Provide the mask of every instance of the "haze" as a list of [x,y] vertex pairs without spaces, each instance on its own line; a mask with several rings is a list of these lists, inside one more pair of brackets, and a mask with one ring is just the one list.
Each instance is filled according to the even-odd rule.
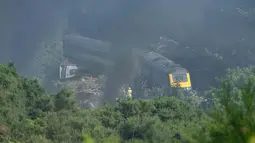
[[[0,61],[3,62],[10,60],[15,62],[18,72],[24,75],[32,77],[40,74],[38,69],[46,71],[43,67],[42,58],[38,59],[46,45],[58,46],[61,41],[63,35],[67,33],[74,33],[88,37],[111,42],[115,48],[117,65],[109,76],[106,94],[109,95],[115,94],[119,85],[126,82],[132,63],[131,55],[131,47],[142,48],[146,48],[148,45],[157,43],[160,36],[166,37],[178,42],[178,46],[169,47],[163,50],[163,54],[172,60],[186,68],[191,72],[194,87],[200,89],[204,89],[214,84],[214,78],[221,75],[226,68],[251,65],[255,63],[254,45],[255,31],[255,20],[254,9],[255,3],[250,0],[141,0],[53,0],[1,0],[0,5],[1,22],[0,25]],[[56,71],[58,67],[52,66],[49,70]],[[53,75],[48,77],[54,79]]]

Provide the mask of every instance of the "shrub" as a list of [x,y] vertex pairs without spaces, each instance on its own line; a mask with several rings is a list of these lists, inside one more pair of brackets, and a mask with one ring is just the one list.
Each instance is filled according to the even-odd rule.
[[[131,143],[129,142],[142,143],[155,143],[160,142],[164,143],[175,142],[199,143],[200,142],[208,143],[217,142],[247,142],[252,140],[255,131],[254,108],[255,84],[252,78],[245,84],[244,88],[240,87],[236,88],[238,92],[233,92],[232,83],[224,82],[223,87],[214,91],[215,96],[218,101],[215,105],[210,113],[211,118],[202,110],[197,108],[185,101],[172,96],[162,96],[148,100],[119,100],[116,105],[105,105],[104,107],[96,109],[81,109],[76,106],[75,101],[75,96],[72,91],[65,89],[56,94],[51,94],[47,93],[36,79],[28,79],[20,76],[15,72],[15,67],[6,64],[0,66],[0,100],[0,142],[39,142],[44,143],[61,142],[65,143],[78,142],[96,142],[101,143],[116,142]],[[237,103],[235,98],[231,98],[237,95],[241,96]]]
[[[207,129],[209,132],[209,138],[205,138],[197,137],[199,142],[210,143],[220,142],[224,142],[241,143],[241,142],[246,143],[253,138],[255,131],[255,110],[254,112],[255,106],[254,102],[255,96],[255,83],[253,79],[247,83],[245,83],[243,88],[237,88],[238,92],[233,92],[231,83],[227,82],[226,81],[222,89],[218,90],[217,93],[218,102],[213,108],[210,115],[213,120],[207,123]],[[237,103],[235,98],[233,98],[237,93],[240,99]]]

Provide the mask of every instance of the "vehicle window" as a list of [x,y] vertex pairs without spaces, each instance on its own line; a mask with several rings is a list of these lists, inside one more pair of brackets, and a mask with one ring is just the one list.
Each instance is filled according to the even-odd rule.
[[176,82],[186,82],[187,80],[187,75],[185,74],[173,74],[173,81]]
[[71,69],[70,71],[70,75],[75,75],[76,73],[76,69]]

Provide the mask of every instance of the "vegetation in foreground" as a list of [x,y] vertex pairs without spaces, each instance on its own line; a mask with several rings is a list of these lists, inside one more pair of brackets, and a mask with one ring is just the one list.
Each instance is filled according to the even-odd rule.
[[[126,143],[130,142],[139,143],[169,143],[174,142],[197,143],[215,143],[220,142],[245,143],[252,142],[252,137],[255,132],[254,107],[254,101],[255,93],[254,88],[255,79],[251,68],[242,70],[238,69],[233,72],[235,79],[230,76],[224,77],[222,88],[212,90],[212,96],[214,100],[213,108],[208,112],[206,112],[193,106],[189,103],[171,96],[165,97],[161,97],[151,100],[125,100],[119,101],[117,105],[113,106],[107,105],[103,108],[97,109],[81,109],[76,105],[75,96],[71,91],[65,89],[56,94],[51,95],[39,84],[37,80],[24,78],[18,75],[13,65],[9,64],[0,65],[0,142],[9,143],[113,143]],[[237,86],[240,80],[244,81],[244,86]],[[230,78],[232,82],[228,82]]]

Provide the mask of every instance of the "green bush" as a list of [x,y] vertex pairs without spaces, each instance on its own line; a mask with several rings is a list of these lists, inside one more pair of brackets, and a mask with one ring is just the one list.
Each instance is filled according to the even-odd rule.
[[70,91],[65,89],[56,94],[52,95],[48,94],[42,87],[36,79],[29,79],[21,77],[17,74],[14,67],[11,68],[6,65],[1,65],[0,69],[1,89],[1,105],[0,112],[1,116],[0,123],[8,128],[9,132],[5,135],[1,135],[1,141],[5,142],[9,141],[16,142],[79,142],[84,141],[84,136],[90,137],[94,142],[123,142],[170,142],[176,134],[179,134],[196,126],[201,126],[200,121],[208,118],[202,111],[194,108],[187,103],[173,97],[163,97],[148,101],[142,100],[120,100],[117,105],[113,106],[109,105],[99,109],[79,109],[74,102],[74,94]]
[[[55,142],[70,143],[76,142],[99,143],[117,143],[121,142],[126,143],[156,143],[160,142],[164,143],[179,142],[195,143],[234,142],[248,142],[255,133],[254,112],[254,100],[255,92],[254,80],[247,80],[248,82],[244,84],[244,88],[238,87],[238,92],[233,92],[232,87],[232,83],[226,82],[222,88],[214,91],[215,97],[220,101],[216,103],[208,117],[204,111],[195,107],[189,103],[180,99],[173,97],[160,97],[150,100],[119,100],[116,105],[106,105],[102,108],[94,109],[81,109],[75,105],[75,96],[72,91],[65,89],[56,94],[50,94],[42,88],[37,79],[29,79],[19,76],[11,64],[0,65],[0,115],[0,142],[27,143],[51,143]],[[240,96],[240,102],[236,102],[236,98],[232,98],[236,93]]]
[[243,87],[245,88],[240,88],[241,93],[240,95],[242,104],[238,104],[232,96],[236,96],[231,93],[230,85],[226,83],[224,88],[218,93],[220,95],[219,99],[219,103],[215,106],[210,115],[212,117],[212,121],[207,123],[207,130],[209,133],[209,137],[205,138],[197,137],[199,142],[210,143],[222,142],[241,143],[248,143],[251,137],[255,135],[255,116],[254,112],[255,106],[254,102],[255,96],[255,88],[254,83],[250,82]]
[[247,143],[255,134],[255,122],[254,113],[255,106],[254,102],[255,96],[255,72],[254,67],[247,67],[249,68],[244,68],[228,69],[225,76],[218,78],[221,88],[215,88],[211,91],[214,103],[211,111],[209,115],[212,117],[212,121],[207,123],[207,130],[209,134],[208,138],[197,137],[199,142],[205,142],[211,143],[218,142]]

